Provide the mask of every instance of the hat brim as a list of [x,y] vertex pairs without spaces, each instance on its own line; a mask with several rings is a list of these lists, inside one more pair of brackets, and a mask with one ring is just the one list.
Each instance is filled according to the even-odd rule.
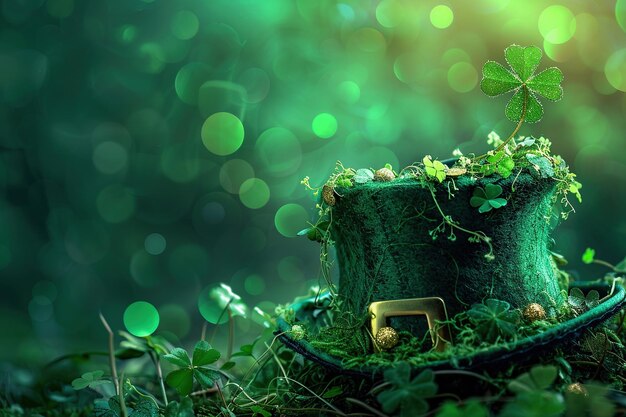
[[[626,290],[617,284],[612,295],[598,305],[572,319],[560,323],[540,333],[526,337],[505,345],[498,345],[478,350],[471,354],[460,356],[454,356],[444,360],[439,360],[421,363],[412,367],[414,371],[428,368],[433,370],[454,369],[472,369],[497,367],[505,363],[522,362],[548,352],[579,337],[583,332],[600,324],[619,312],[626,302]],[[276,333],[281,341],[288,347],[307,358],[333,371],[348,375],[364,377],[375,377],[382,373],[386,368],[376,367],[346,368],[339,357],[333,356],[314,347],[305,340],[296,340],[290,336],[291,325],[281,315],[277,321],[277,329]],[[611,288],[605,284],[573,283],[569,288],[579,288],[584,291],[596,290],[607,295]],[[296,314],[315,302],[315,296],[300,301],[290,306]]]

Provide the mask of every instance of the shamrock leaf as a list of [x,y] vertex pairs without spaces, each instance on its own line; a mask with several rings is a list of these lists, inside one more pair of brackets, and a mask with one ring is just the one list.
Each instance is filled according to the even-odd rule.
[[374,173],[369,169],[358,169],[354,177],[354,181],[357,183],[366,183],[372,181],[374,178]]
[[96,386],[104,384],[110,381],[102,379],[104,372],[99,370],[85,373],[80,377],[73,380],[71,384],[74,389],[79,390],[89,387],[92,388]]
[[181,348],[175,348],[168,354],[163,356],[164,359],[180,368],[169,373],[166,377],[166,382],[175,389],[183,396],[189,395],[192,391],[194,378],[203,388],[211,388],[220,378],[220,373],[205,366],[215,363],[220,357],[220,352],[212,348],[206,341],[200,341],[195,345],[191,360],[185,350]]
[[474,304],[467,313],[470,320],[476,327],[476,331],[483,339],[486,343],[494,343],[499,338],[507,339],[515,335],[520,318],[518,311],[510,311],[510,303],[494,299],[488,299],[480,304]]
[[528,372],[522,374],[508,384],[508,389],[512,392],[517,394],[514,400],[504,407],[500,416],[509,417],[528,417],[561,416],[565,408],[563,398],[560,394],[548,390],[557,379],[558,369],[554,366],[545,366],[539,365],[534,367]]
[[595,250],[591,248],[586,248],[582,256],[582,262],[586,264],[590,264],[594,262],[595,254]]
[[534,168],[541,178],[547,178],[552,177],[555,175],[553,167],[549,160],[545,156],[537,155],[530,153],[526,154],[527,159],[534,167]]
[[512,45],[505,49],[505,57],[510,69],[494,61],[488,61],[483,68],[483,78],[481,82],[481,88],[486,95],[496,96],[513,91],[513,96],[506,107],[505,113],[508,118],[515,122],[526,121],[532,123],[539,121],[543,115],[543,108],[537,98],[537,94],[551,101],[556,101],[562,98],[563,91],[560,85],[563,79],[563,75],[559,69],[554,67],[546,69],[538,74],[534,75],[542,56],[541,50],[535,46],[523,47],[516,45]]
[[441,183],[446,177],[446,166],[441,162],[437,160],[433,161],[430,155],[428,155],[423,158],[423,163],[425,167],[426,176],[436,179]]
[[495,209],[501,208],[507,204],[507,200],[503,198],[499,198],[503,190],[499,185],[491,184],[487,184],[484,189],[482,187],[478,187],[474,190],[473,195],[470,200],[470,205],[473,207],[478,207],[480,213],[485,213]]
[[541,391],[550,387],[554,382],[557,376],[558,371],[555,366],[543,366],[539,365],[534,367],[528,372],[522,374],[508,384],[508,389],[513,392],[518,394],[526,392]]
[[486,176],[491,175],[497,173],[504,178],[508,178],[512,173],[515,166],[515,163],[512,157],[508,155],[503,151],[501,151],[494,154],[487,156],[485,164],[481,166],[481,172]]
[[580,313],[584,312],[599,305],[600,299],[598,291],[594,290],[589,291],[586,297],[583,292],[578,288],[572,288],[569,293],[568,300],[569,305],[576,311]]
[[428,403],[426,399],[435,395],[437,391],[437,386],[434,381],[434,375],[432,371],[428,369],[422,372],[411,380],[410,376],[411,370],[409,364],[405,362],[401,362],[393,368],[389,369],[384,372],[385,381],[389,383],[391,387],[377,395],[377,399],[385,413],[390,413],[403,417],[409,417],[421,415],[427,411],[429,407]]

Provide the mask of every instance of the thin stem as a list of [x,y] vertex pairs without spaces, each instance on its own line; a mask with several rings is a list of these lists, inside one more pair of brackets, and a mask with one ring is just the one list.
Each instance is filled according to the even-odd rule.
[[[514,137],[517,134],[526,118],[527,110],[528,94],[528,90],[525,84],[521,86],[523,87],[524,97],[521,117],[518,123],[513,131],[506,140],[501,143],[495,150],[496,153],[502,150]],[[475,158],[477,161],[485,158],[488,154],[486,153]]]
[[379,417],[388,417],[388,415],[381,412],[372,407],[365,403],[357,399],[349,397],[350,398],[346,398],[346,402],[347,402],[358,405],[370,412]]
[[119,387],[118,399],[119,401],[120,411],[121,417],[128,417],[128,414],[125,401],[124,390],[124,374],[122,371],[121,378],[121,382],[122,382]]
[[612,270],[618,272],[615,270],[617,270],[616,266],[606,261],[598,259],[594,259],[593,262],[594,263],[600,265],[605,266]]
[[523,88],[524,97],[521,117],[515,129],[503,143],[496,149],[496,153],[503,149],[506,144],[511,141],[520,129],[525,119],[527,111],[528,99],[528,90],[525,84],[521,87]]
[[229,332],[228,337],[227,354],[226,356],[228,361],[231,358],[233,349],[234,341],[234,319],[231,311],[230,308],[227,309],[229,321]]
[[100,311],[99,316],[102,323],[108,333],[109,363],[110,363],[111,373],[117,395],[121,397],[121,391],[120,384],[118,379],[117,372],[115,357],[114,346],[114,334],[111,329],[111,328],[101,312]]
[[221,320],[225,312],[231,313],[229,309],[230,305],[234,299],[232,296],[220,314],[217,320],[216,321],[215,327],[210,338],[209,343],[212,345],[217,333],[217,331],[219,327],[220,320]]
[[485,256],[493,259],[493,247],[490,241],[491,240],[484,232],[478,231],[472,231],[460,226],[449,219],[449,216],[446,215],[441,208],[437,200],[433,187],[429,183],[429,190],[438,211],[442,217],[443,221],[451,227],[471,235],[487,244],[489,248],[489,252]]
[[160,362],[160,358],[158,354],[156,354],[154,360],[158,378],[159,380],[162,395],[165,406],[169,405],[168,404],[168,400],[164,384],[164,381],[161,367]]

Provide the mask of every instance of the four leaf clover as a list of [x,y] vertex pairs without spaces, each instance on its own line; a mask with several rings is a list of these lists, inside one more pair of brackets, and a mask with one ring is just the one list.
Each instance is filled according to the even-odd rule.
[[433,161],[430,155],[428,155],[423,158],[423,163],[425,167],[425,171],[427,176],[437,179],[441,184],[446,177],[446,165],[441,162],[437,160]]
[[473,207],[478,207],[478,211],[481,213],[485,213],[495,209],[501,208],[507,204],[507,200],[499,197],[503,191],[501,186],[493,184],[487,184],[484,188],[478,187],[474,190],[473,195],[470,200],[470,205]]
[[508,302],[495,299],[487,299],[481,304],[474,304],[467,313],[470,320],[476,327],[476,332],[482,337],[485,342],[492,343],[496,342],[499,337],[508,338],[515,335],[520,316],[518,312],[514,310],[510,310],[510,305]]
[[389,369],[384,372],[384,378],[392,387],[378,394],[377,399],[385,413],[392,413],[401,417],[411,417],[421,415],[427,411],[429,407],[426,399],[435,395],[437,391],[437,386],[434,380],[434,375],[431,369],[425,370],[412,379],[410,378],[411,370],[410,365],[405,362],[401,362],[393,368]]
[[214,349],[205,341],[200,341],[195,346],[191,360],[185,350],[181,348],[175,348],[168,354],[163,357],[164,359],[180,368],[169,373],[166,378],[167,383],[174,388],[183,396],[187,396],[192,392],[193,382],[194,378],[203,388],[209,388],[213,387],[214,383],[220,379],[220,373],[212,369],[207,368],[206,366],[216,362],[220,357],[220,352]]
[[562,97],[563,91],[560,85],[563,79],[563,74],[558,68],[552,67],[534,75],[542,56],[542,50],[534,46],[524,47],[516,45],[512,45],[505,50],[505,58],[511,69],[506,68],[497,62],[489,61],[483,66],[483,78],[481,82],[481,88],[484,93],[490,96],[497,96],[511,91],[515,92],[506,107],[505,114],[512,121],[517,122],[524,121],[532,123],[539,121],[543,115],[543,108],[537,98],[537,94],[551,101],[559,101]]

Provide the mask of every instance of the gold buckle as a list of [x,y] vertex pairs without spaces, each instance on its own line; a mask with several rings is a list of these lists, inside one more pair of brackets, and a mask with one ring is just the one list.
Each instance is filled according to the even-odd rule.
[[420,298],[380,301],[371,303],[369,307],[369,312],[371,316],[371,324],[372,334],[375,338],[380,328],[387,326],[387,319],[392,317],[422,315],[426,316],[432,341],[435,349],[440,352],[445,350],[451,341],[450,332],[448,325],[441,325],[435,330],[435,322],[439,321],[443,322],[448,320],[447,311],[443,299],[436,297],[429,297],[425,298]]

